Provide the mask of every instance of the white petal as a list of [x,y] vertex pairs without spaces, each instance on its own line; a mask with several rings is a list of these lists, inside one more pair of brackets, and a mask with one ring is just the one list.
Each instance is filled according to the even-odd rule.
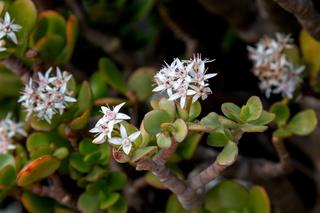
[[138,131],[133,133],[129,136],[129,140],[132,142],[136,140],[140,135],[141,134],[140,131]]
[[125,102],[122,103],[114,107],[113,111],[114,113],[118,113],[122,106],[125,105]]
[[106,114],[109,110],[110,112],[110,108],[109,107],[101,106],[101,111],[102,109],[103,114]]
[[170,101],[172,101],[180,98],[180,95],[177,93],[174,94],[170,97],[169,98]]
[[104,133],[102,133],[92,141],[92,143],[99,144],[101,144],[105,142],[106,136]]
[[9,34],[8,32],[8,36],[16,45],[18,43],[17,38],[14,32],[10,32]]
[[180,102],[180,107],[183,108],[184,108],[184,107],[186,100],[186,96],[182,96],[184,97],[181,97]]
[[122,125],[120,125],[120,133],[122,138],[127,138],[128,137],[126,128]]
[[131,118],[127,115],[123,113],[117,113],[116,115],[116,119],[121,120],[127,120]]
[[10,15],[7,11],[5,14],[4,21],[5,24],[10,24],[11,20]]
[[118,138],[114,137],[115,138],[109,138],[108,141],[112,144],[117,145],[121,145],[123,140],[122,138]]
[[132,147],[132,145],[130,142],[128,145],[124,146],[122,146],[122,148],[126,155],[127,154],[128,155],[129,154]]

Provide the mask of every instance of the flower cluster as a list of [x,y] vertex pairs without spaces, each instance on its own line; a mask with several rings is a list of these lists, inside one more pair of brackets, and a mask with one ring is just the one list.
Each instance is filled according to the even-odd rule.
[[205,64],[212,61],[206,59],[202,60],[200,55],[197,55],[189,60],[182,61],[177,58],[170,64],[166,64],[155,76],[156,87],[152,90],[155,92],[159,92],[166,91],[168,96],[169,96],[169,100],[176,100],[180,99],[180,105],[183,109],[186,103],[187,96],[192,97],[192,102],[197,101],[201,96],[202,100],[207,99],[207,95],[213,93],[209,87],[208,80],[218,74],[214,73],[206,74],[207,68],[206,70]]
[[9,150],[15,149],[15,145],[11,143],[13,142],[13,139],[14,137],[18,135],[21,135],[25,137],[27,136],[27,133],[24,131],[22,123],[18,123],[14,122],[11,118],[11,114],[8,114],[5,119],[1,120],[0,123],[0,154],[6,154],[8,151]]
[[266,96],[270,98],[270,94],[280,94],[284,97],[292,98],[294,92],[297,87],[302,80],[300,75],[306,67],[302,66],[295,66],[287,57],[285,53],[285,49],[292,48],[292,43],[293,41],[290,37],[290,35],[285,35],[277,33],[275,39],[267,37],[262,38],[255,47],[248,47],[249,54],[249,58],[253,61],[254,67],[252,71],[254,75],[258,77],[260,81],[259,86],[261,90],[265,91]]
[[67,102],[76,102],[76,99],[71,96],[72,92],[68,90],[67,84],[72,76],[65,71],[62,73],[60,69],[57,66],[56,71],[56,76],[51,76],[51,72],[52,68],[49,68],[44,75],[39,72],[37,79],[30,79],[26,85],[18,102],[21,102],[27,113],[27,117],[28,119],[33,112],[40,120],[45,120],[49,123],[51,123],[52,117],[59,112],[61,115],[67,106]]
[[[104,116],[100,119],[99,119],[94,128],[89,131],[96,134],[96,138],[93,141],[93,143],[100,144],[105,142],[107,138],[111,144],[119,146],[126,154],[130,153],[132,147],[132,143],[139,137],[140,131],[135,132],[128,136],[127,130],[121,123],[125,120],[131,119],[128,115],[119,112],[121,108],[125,103],[121,103],[113,108],[102,106],[101,109]],[[120,137],[112,137],[112,133],[113,133],[115,129],[120,129]]]
[[6,12],[3,19],[0,20],[0,52],[6,51],[7,48],[5,47],[6,45],[6,41],[2,38],[7,38],[11,40],[14,44],[18,44],[17,37],[15,33],[19,31],[22,27],[19,25],[14,23],[14,20],[11,20],[10,14],[7,12]]

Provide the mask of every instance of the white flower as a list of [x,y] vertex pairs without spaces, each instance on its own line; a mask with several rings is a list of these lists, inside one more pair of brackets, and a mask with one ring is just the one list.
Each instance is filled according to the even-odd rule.
[[5,154],[10,150],[15,149],[16,146],[13,144],[12,143],[15,136],[21,135],[25,137],[27,136],[27,134],[24,129],[22,123],[18,123],[14,122],[11,118],[11,114],[8,114],[5,119],[1,120],[0,123],[0,154]]
[[122,125],[120,125],[120,130],[121,138],[119,137],[114,137],[109,139],[109,142],[112,144],[116,145],[120,145],[120,148],[126,153],[124,154],[129,154],[131,150],[132,146],[132,142],[134,142],[140,135],[140,131],[135,132],[128,136],[127,132],[124,126]]
[[67,106],[67,103],[76,102],[75,98],[71,96],[71,92],[67,87],[68,82],[72,76],[64,72],[63,77],[59,68],[57,68],[57,76],[52,76],[51,74],[52,68],[49,68],[45,74],[38,73],[37,79],[30,79],[28,83],[25,87],[19,100],[18,100],[22,105],[27,113],[27,117],[28,119],[33,112],[40,120],[45,120],[49,123],[51,123],[52,118],[56,113],[62,114],[64,110]]
[[205,64],[213,61],[214,60],[202,59],[200,54],[196,54],[192,59],[182,61],[176,58],[170,65],[166,64],[154,77],[156,85],[152,92],[161,92],[166,91],[170,101],[171,100],[179,100],[180,107],[184,107],[188,96],[192,97],[193,103],[201,97],[202,97],[202,100],[206,99],[208,95],[212,93],[208,83],[208,79],[215,77],[217,73],[206,74],[207,68],[206,70]]
[[188,89],[188,85],[182,84],[179,86],[180,87],[176,89],[176,93],[172,95],[169,99],[171,101],[175,100],[180,99],[180,107],[183,108],[184,108],[186,101],[187,96],[191,96],[197,93],[194,90]]
[[[95,126],[95,127],[90,130],[89,131],[89,132],[94,133],[96,133],[95,137],[96,137],[93,141],[93,143],[99,144],[104,143],[107,137],[110,138],[111,138],[111,132],[112,134],[111,125],[112,125],[111,123],[107,123],[104,119],[100,119]],[[112,128],[113,130],[113,125]]]
[[94,128],[93,128],[88,132],[95,133],[96,133],[96,137],[93,141],[93,143],[98,143],[96,144],[104,143],[107,137],[110,138],[115,126],[116,125],[122,122],[122,121],[130,119],[131,118],[127,115],[119,112],[122,107],[125,103],[121,103],[112,109],[109,107],[102,106],[101,109],[103,116],[101,119],[99,119]]
[[291,61],[289,61],[285,53],[285,49],[292,47],[293,40],[291,39],[290,35],[286,35],[278,33],[277,32],[275,40],[269,37],[265,37],[260,40],[256,46],[256,48],[248,47],[249,57],[252,61],[254,65],[252,71],[254,75],[258,77],[260,81],[259,85],[260,89],[264,91],[267,97],[270,97],[271,94],[280,94],[284,97],[292,98],[293,94],[297,87],[302,81],[302,79],[300,75],[304,69],[304,66],[295,67]]
[[17,38],[15,32],[17,32],[22,28],[20,25],[16,24],[14,24],[14,20],[11,20],[11,18],[8,12],[6,12],[5,15],[4,19],[0,21],[0,39],[1,39],[6,36],[7,37],[14,43],[16,44],[18,43]]

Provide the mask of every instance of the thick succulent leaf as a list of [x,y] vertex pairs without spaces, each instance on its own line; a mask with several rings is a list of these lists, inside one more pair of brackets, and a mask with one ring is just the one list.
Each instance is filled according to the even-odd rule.
[[136,163],[141,160],[145,159],[150,156],[157,152],[157,147],[155,146],[146,146],[148,147],[143,147],[136,150],[135,151],[133,154],[132,159],[131,157],[131,162]]
[[[96,73],[93,73],[90,79],[90,84],[93,96],[93,99],[96,100],[100,98],[106,97],[108,94],[108,89],[107,85],[103,80],[101,77],[101,74],[98,72],[94,72]],[[119,104],[125,101],[122,101],[117,104]],[[105,105],[107,105],[106,104],[102,104]],[[106,103],[108,104],[110,103]]]
[[80,172],[83,173],[89,172],[91,167],[90,166],[89,164],[84,161],[84,157],[79,153],[75,152],[71,154],[69,161],[70,161],[70,165],[75,169]]
[[7,165],[1,169],[0,172],[0,190],[5,190],[15,185],[16,169],[14,165]]
[[170,101],[166,98],[161,98],[159,102],[158,103],[158,109],[160,109],[167,112],[173,119],[176,115],[176,107],[174,101]]
[[127,198],[123,197],[120,197],[118,201],[108,209],[108,212],[111,213],[126,213],[128,209],[128,202]]
[[143,124],[146,131],[150,134],[155,135],[160,132],[162,131],[162,129],[160,125],[163,123],[167,123],[172,121],[172,119],[168,113],[162,110],[155,110],[148,112],[145,116],[143,120]]
[[84,213],[95,213],[98,211],[99,205],[99,199],[98,195],[91,194],[86,192],[85,192],[81,194],[78,200],[78,201],[77,205],[80,211]]
[[224,115],[232,120],[236,121],[237,122],[241,122],[240,114],[241,108],[236,105],[232,103],[224,103],[223,105],[222,103],[221,109]]
[[165,213],[173,213],[171,212],[180,213],[187,213],[188,211],[184,209],[178,200],[176,196],[172,194],[169,198],[166,205]]
[[241,130],[244,132],[263,132],[267,130],[268,126],[258,125],[256,125],[248,123],[246,124],[244,124],[240,126]]
[[192,121],[198,117],[200,115],[201,111],[201,105],[199,101],[195,101],[197,102],[192,103],[190,108],[188,121]]
[[192,158],[202,138],[203,134],[199,133],[191,132],[193,133],[189,133],[183,143],[179,144],[179,146],[176,152],[176,153],[184,159],[189,160]]
[[117,191],[123,189],[123,188],[127,183],[127,176],[122,172],[109,172],[105,178],[106,182],[107,182],[108,190],[111,191]]
[[109,208],[117,202],[120,198],[120,194],[116,192],[111,192],[113,193],[106,193],[105,195],[103,192],[101,196],[100,194],[100,209],[105,209]]
[[40,180],[52,174],[59,168],[60,162],[59,160],[51,156],[47,155],[40,157],[32,161],[21,170],[17,176],[17,184],[20,186],[26,186],[32,183]]
[[208,145],[216,147],[222,147],[226,145],[229,140],[229,139],[224,132],[218,131],[210,133],[208,137],[207,136],[207,141]]
[[58,56],[59,56],[65,45],[65,41],[63,37],[59,35],[55,34],[48,34],[37,41],[33,48],[35,50],[39,53],[42,61],[46,63],[55,63]]
[[318,122],[317,120],[317,116],[314,110],[310,109],[309,110],[305,110],[296,114],[289,122],[287,126],[288,129],[293,133],[297,135],[303,136],[308,135],[313,132],[316,127]]
[[269,198],[264,188],[263,188],[259,186],[254,186],[250,189],[249,193],[249,197],[248,204],[250,212],[255,213],[270,213],[271,211],[271,206]]
[[204,201],[205,208],[211,212],[226,212],[222,210],[232,209],[235,212],[242,212],[242,211],[246,206],[247,208],[248,193],[244,187],[238,183],[233,181],[222,181],[208,192],[205,198],[205,203]]
[[238,153],[238,148],[237,144],[231,141],[229,141],[224,147],[222,151],[221,152],[217,157],[217,160],[219,164],[224,166],[228,166],[234,163],[237,157]]
[[140,101],[144,101],[152,95],[152,87],[154,79],[153,79],[155,71],[155,69],[151,67],[141,67],[132,74],[129,79],[128,84],[128,88],[136,93]]
[[130,159],[131,158],[122,151],[117,149],[118,148],[113,147],[112,152],[114,158],[117,162],[121,163],[125,163],[129,161]]
[[65,147],[61,147],[56,150],[55,151],[53,154],[53,156],[60,160],[62,160],[66,158],[69,154],[69,150]]
[[121,73],[113,62],[108,58],[101,58],[99,62],[99,72],[104,81],[114,88],[115,89],[122,93],[123,95],[127,95],[128,90],[127,89],[125,81]]
[[90,110],[92,106],[93,100],[92,94],[89,82],[85,81],[84,81],[81,86],[79,92],[77,99],[77,110],[75,116],[79,116],[85,112],[85,111],[89,109]]
[[221,125],[221,123],[220,123],[218,114],[217,114],[213,112],[210,113],[206,116],[201,119],[200,123],[206,127],[209,128],[216,129],[220,127]]
[[[249,117],[246,118],[246,121],[252,121],[258,119],[260,117],[263,110],[262,104],[260,98],[256,96],[253,96],[249,98],[246,104],[249,110]],[[241,113],[240,114],[241,116]]]
[[290,110],[288,106],[285,103],[281,102],[276,102],[271,106],[270,111],[271,112],[275,114],[275,122],[280,126],[285,125],[288,120],[290,116]]
[[158,137],[157,135],[157,144],[160,148],[165,149],[163,148],[168,148],[170,147],[172,143],[171,138],[169,135],[166,135],[162,133],[160,133]]
[[81,129],[85,127],[89,121],[90,115],[90,109],[88,109],[84,111],[80,116],[75,118],[69,123],[69,127],[72,129],[77,130]]
[[28,137],[26,145],[29,152],[30,156],[31,159],[35,159],[44,155],[48,155],[52,153],[52,149],[50,146],[50,144],[49,139],[45,133],[44,133],[37,132],[33,133]]
[[173,123],[174,127],[174,130],[175,128],[174,132],[172,132],[174,139],[178,142],[182,142],[186,137],[188,133],[188,128],[184,120],[182,119],[178,119]]
[[52,199],[45,197],[41,197],[31,193],[27,191],[24,191],[21,198],[23,205],[28,212],[33,213],[42,213],[46,212],[49,213],[53,212],[54,204],[55,203]]
[[15,166],[15,160],[13,156],[9,154],[1,154],[0,157],[0,170],[4,168],[9,165],[14,166]]
[[24,56],[24,52],[27,47],[28,42],[27,41],[28,37],[36,22],[37,16],[37,11],[35,6],[32,0],[17,0],[13,2],[13,3],[10,7],[8,12],[9,12],[11,16],[15,21],[15,23],[16,23],[22,26],[22,28],[18,33],[17,31],[18,45],[16,52],[18,56]]
[[274,113],[266,112],[268,111],[264,111],[260,114],[262,115],[256,120],[250,122],[251,124],[258,125],[265,125],[269,123],[274,120],[276,116],[275,115]]
[[318,76],[320,69],[320,53],[319,55],[320,49],[320,42],[316,40],[305,31],[303,29],[300,34],[300,43],[302,55],[305,63],[309,66],[310,74],[310,83],[313,85],[317,83]]

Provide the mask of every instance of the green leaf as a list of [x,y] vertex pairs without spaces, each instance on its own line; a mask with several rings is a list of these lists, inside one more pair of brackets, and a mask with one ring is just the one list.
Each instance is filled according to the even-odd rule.
[[200,142],[203,135],[203,134],[192,132],[190,133],[189,133],[186,139],[185,139],[183,143],[179,144],[179,146],[176,152],[176,153],[184,159],[189,160],[192,158]]
[[157,136],[157,144],[160,148],[165,149],[163,148],[168,148],[170,147],[172,142],[170,136],[166,135],[165,135],[162,133],[161,132],[159,136]]
[[274,113],[270,113],[266,111],[263,111],[260,117],[256,120],[250,122],[251,124],[258,125],[265,125],[271,122],[275,118],[275,114]]
[[13,156],[9,154],[0,154],[0,170],[4,168],[8,165],[15,166],[15,160]]
[[85,192],[81,194],[78,200],[77,207],[78,205],[79,210],[84,213],[96,213],[99,207],[99,197],[96,195],[90,194],[86,192]]
[[165,111],[173,118],[176,116],[176,107],[174,101],[170,101],[166,98],[161,98],[159,102],[158,103],[158,108]]
[[57,149],[53,154],[53,156],[60,160],[65,159],[69,154],[69,150],[65,147],[61,147]]
[[32,183],[40,180],[51,175],[52,174],[58,169],[60,165],[60,161],[57,159],[51,156],[47,155],[40,157],[32,161],[21,170],[17,176],[17,184],[20,186],[26,186]]
[[224,166],[228,166],[234,163],[237,157],[238,153],[238,149],[237,144],[231,141],[229,141],[224,147],[222,151],[221,152],[217,157],[217,160],[219,164]]
[[217,129],[218,128],[221,126],[221,123],[220,123],[218,114],[217,114],[213,112],[209,113],[208,115],[201,119],[200,123],[206,127],[207,128]]
[[22,29],[16,34],[18,39],[18,46],[16,52],[19,56],[24,56],[24,53],[28,43],[27,40],[30,33],[36,22],[37,16],[37,11],[33,1],[29,0],[16,0],[10,7],[8,12],[9,12],[11,16],[15,21],[15,23],[21,25]]
[[93,144],[91,139],[89,138],[85,138],[80,142],[79,147],[79,151],[81,155],[87,155],[99,150],[99,146],[95,144]]
[[127,183],[127,176],[122,172],[109,172],[106,177],[105,179],[107,183],[108,189],[110,191],[117,191],[123,189],[123,188]]
[[167,123],[172,121],[172,119],[168,113],[162,110],[155,110],[148,112],[145,116],[143,120],[143,124],[146,131],[150,134],[156,135],[158,133],[162,131],[162,128],[159,126],[163,123]]
[[199,101],[195,101],[197,102],[192,103],[190,108],[188,121],[192,121],[198,117],[200,115],[201,111],[201,105]]
[[111,213],[126,213],[128,209],[128,202],[127,198],[121,197],[120,197],[118,201],[108,209],[108,212]]
[[91,109],[93,102],[92,94],[89,82],[85,81],[83,81],[82,85],[81,85],[77,99],[77,111],[75,115],[75,116],[79,116],[83,114],[86,111]]
[[246,104],[246,105],[249,109],[249,112],[250,116],[245,120],[248,121],[252,121],[258,119],[260,117],[263,110],[262,104],[260,98],[256,96],[251,96],[253,97],[250,97]]
[[40,55],[42,61],[50,64],[55,63],[56,59],[59,55],[63,49],[65,45],[65,41],[63,37],[59,35],[55,34],[49,34],[37,41],[37,42],[33,47],[33,49],[37,51]]
[[241,108],[236,105],[232,103],[224,103],[223,105],[222,103],[221,109],[224,115],[232,120],[236,121],[237,122],[241,122],[240,114]]
[[297,135],[303,136],[308,135],[313,132],[317,125],[317,117],[315,111],[311,109],[307,110],[305,110],[296,114],[289,122],[287,128],[293,133]]
[[207,193],[206,197],[204,202],[205,208],[211,212],[228,212],[223,210],[231,209],[235,212],[242,212],[243,209],[247,206],[248,194],[248,193],[244,187],[238,183],[234,181],[222,181]]
[[37,132],[33,133],[28,137],[26,145],[27,146],[27,150],[29,151],[31,159],[35,159],[44,155],[48,155],[52,153],[52,148],[51,150],[49,139],[45,133],[44,133]]
[[87,109],[87,110],[83,112],[83,114],[78,117],[74,118],[69,124],[68,126],[72,129],[75,130],[83,129],[87,124],[89,122],[90,114],[90,109]]
[[254,186],[250,189],[249,194],[249,198],[248,203],[250,211],[250,213],[270,213],[271,211],[271,206],[270,201],[266,192],[263,187],[258,186]]
[[132,159],[131,157],[131,162],[136,163],[141,160],[145,159],[150,156],[154,154],[156,151],[157,153],[157,147],[155,146],[146,146],[148,147],[143,147],[136,150],[135,151],[133,154]]
[[98,166],[95,166],[90,173],[88,173],[87,177],[86,175],[84,179],[89,182],[93,182],[97,181],[103,177],[108,172],[105,169]]
[[114,147],[113,146],[112,153],[114,158],[117,162],[121,163],[125,163],[129,161],[130,159],[130,157],[123,152]]
[[110,207],[117,202],[120,198],[120,194],[116,192],[112,192],[114,193],[108,193],[105,195],[104,193],[100,198],[101,202],[100,203],[100,208],[102,209],[106,209]]
[[121,73],[113,62],[108,58],[101,58],[99,62],[99,72],[103,80],[111,86],[120,92],[124,95],[126,95],[128,91],[126,85],[125,81]]
[[178,200],[176,196],[172,194],[169,198],[166,205],[165,213],[187,213],[188,211],[184,209]]
[[287,127],[286,125],[284,128],[280,128],[273,132],[273,136],[279,137],[281,138],[285,138],[293,136],[292,135],[292,133]]
[[[94,100],[105,97],[108,95],[108,88],[106,84],[103,80],[100,73],[98,72],[94,72],[96,73],[93,73],[90,79],[90,84]],[[123,101],[119,102],[122,103]]]
[[71,154],[69,161],[70,161],[70,165],[78,171],[84,173],[89,172],[90,170],[90,165],[84,161],[84,157],[79,153],[75,152]]
[[290,110],[288,106],[284,103],[280,102],[276,102],[271,106],[270,111],[271,112],[275,114],[275,122],[279,124],[277,125],[281,125],[279,126],[286,124],[286,123],[290,116]]
[[188,133],[188,128],[184,120],[179,118],[179,119],[176,120],[173,124],[175,128],[174,132],[172,132],[174,139],[178,142],[182,142],[186,137]]
[[207,137],[207,141],[208,145],[218,147],[222,147],[226,145],[229,140],[229,138],[222,132],[213,132]]
[[304,30],[300,32],[300,45],[303,58],[304,62],[308,65],[310,72],[310,82],[312,85],[316,84],[318,80],[318,76],[320,69],[320,53],[319,55],[320,49],[320,42],[315,39],[311,36]]
[[14,165],[7,165],[1,169],[0,172],[0,190],[5,190],[15,185],[16,169]]
[[35,213],[41,213],[46,212],[48,213],[53,212],[54,204],[55,203],[53,200],[46,197],[41,197],[33,194],[27,191],[24,191],[21,198],[23,205],[28,212]]
[[152,95],[152,86],[154,81],[153,79],[155,71],[155,69],[151,67],[142,67],[138,69],[130,76],[128,83],[128,88],[136,93],[140,101],[144,101]]

